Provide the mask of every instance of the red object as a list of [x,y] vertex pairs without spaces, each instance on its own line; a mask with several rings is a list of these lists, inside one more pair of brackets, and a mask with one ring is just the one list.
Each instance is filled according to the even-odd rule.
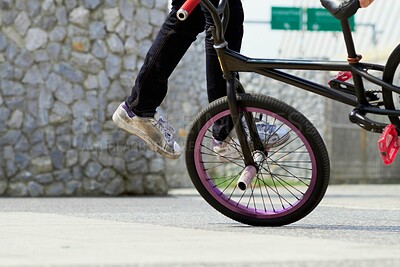
[[339,81],[344,82],[352,78],[353,78],[353,74],[351,74],[351,71],[342,71],[337,74],[336,75],[333,79],[328,82],[329,85],[331,85],[331,82],[334,81]]
[[336,75],[334,79],[345,82],[346,81],[352,78],[352,73],[349,71],[342,71],[340,72]]
[[378,142],[378,146],[380,153],[385,165],[390,165],[394,160],[396,156],[399,149],[399,144],[398,133],[393,124],[388,124],[385,128]]
[[180,10],[183,10],[187,12],[187,15],[190,15],[191,13],[200,2],[200,0],[188,0],[181,6]]

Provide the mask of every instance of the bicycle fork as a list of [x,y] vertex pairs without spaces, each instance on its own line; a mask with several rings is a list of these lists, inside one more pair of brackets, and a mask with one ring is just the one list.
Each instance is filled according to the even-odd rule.
[[264,148],[259,136],[252,113],[250,112],[243,111],[243,115],[248,126],[250,138],[253,142],[254,153],[251,149],[244,128],[242,117],[237,103],[236,90],[239,93],[245,93],[245,92],[239,81],[232,74],[227,81],[227,97],[231,115],[241,149],[243,154],[245,166],[246,166],[242,172],[238,180],[237,185],[241,190],[245,191],[258,172],[259,171],[259,167],[265,159]]
[[246,190],[249,185],[259,170],[259,167],[261,163],[265,158],[263,145],[258,134],[254,119],[251,113],[244,110],[243,111],[246,123],[248,125],[250,138],[253,142],[253,149],[259,153],[253,153],[250,148],[242,120],[237,101],[236,93],[244,94],[245,92],[244,88],[236,78],[234,73],[228,69],[225,59],[225,51],[228,45],[226,41],[218,35],[215,27],[213,25],[208,29],[211,33],[214,40],[214,47],[216,51],[227,86],[227,98],[233,123],[244,158],[245,167],[241,174],[237,184],[241,190]]

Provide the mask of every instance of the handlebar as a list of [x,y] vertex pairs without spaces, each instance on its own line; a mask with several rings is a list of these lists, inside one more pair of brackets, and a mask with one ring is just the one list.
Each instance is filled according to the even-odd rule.
[[[202,0],[187,0],[181,7],[178,11],[177,14],[177,18],[182,21],[186,20],[191,13],[195,8],[201,1]],[[220,0],[218,5],[216,8],[216,13],[220,15],[224,13],[228,4],[228,0]],[[212,7],[211,2],[207,1],[203,1],[206,8],[210,11],[210,7]]]
[[188,17],[199,3],[200,3],[201,0],[187,0],[181,7],[178,11],[177,14],[177,18],[182,21],[186,20]]
[[177,18],[182,21],[186,20],[192,12],[201,1],[202,6],[209,12],[214,23],[212,32],[214,40],[214,44],[218,46],[225,45],[227,44],[224,38],[224,33],[228,23],[229,19],[229,5],[228,0],[219,0],[218,6],[216,6],[209,0],[186,0],[177,13]]

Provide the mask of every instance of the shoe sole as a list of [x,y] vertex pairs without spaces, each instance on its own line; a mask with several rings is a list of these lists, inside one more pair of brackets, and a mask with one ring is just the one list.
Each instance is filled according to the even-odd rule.
[[145,133],[139,130],[135,129],[131,129],[131,127],[115,112],[112,117],[114,123],[120,128],[131,134],[136,136],[142,140],[147,144],[150,149],[156,152],[162,156],[171,159],[177,159],[179,158],[181,154],[173,154],[165,150],[155,142]]

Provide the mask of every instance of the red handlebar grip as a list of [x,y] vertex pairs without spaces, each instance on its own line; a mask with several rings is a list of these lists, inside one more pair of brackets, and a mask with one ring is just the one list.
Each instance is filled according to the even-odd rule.
[[177,14],[178,19],[182,21],[187,19],[187,18],[195,8],[200,2],[202,0],[187,0],[181,7],[178,11]]

